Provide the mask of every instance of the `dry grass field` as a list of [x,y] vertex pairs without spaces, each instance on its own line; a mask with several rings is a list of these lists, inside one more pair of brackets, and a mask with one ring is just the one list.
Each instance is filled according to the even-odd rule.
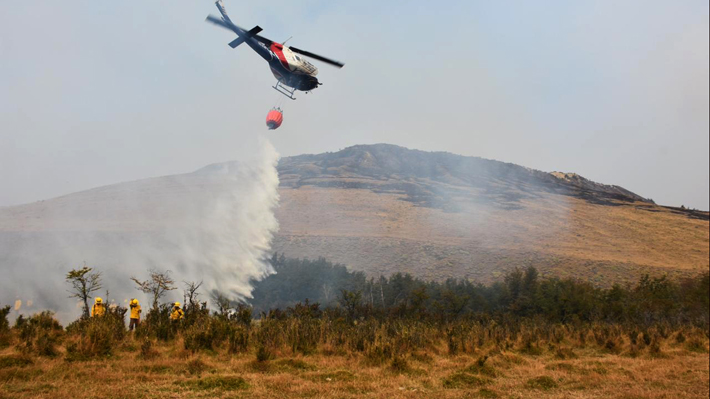
[[489,283],[514,267],[534,266],[546,275],[581,278],[606,286],[616,283],[636,281],[642,273],[688,276],[708,271],[710,254],[708,221],[689,217],[667,208],[645,203],[619,203],[615,206],[594,204],[582,199],[542,193],[536,200],[520,200],[521,209],[501,209],[494,204],[461,202],[456,213],[419,206],[401,199],[401,194],[376,193],[368,189],[343,189],[309,186],[297,188],[281,187],[281,204],[277,214],[281,228],[274,242],[274,249],[291,257],[316,258],[326,253],[330,260],[373,275],[407,272],[426,279],[441,280],[451,277],[472,279]]
[[[12,347],[0,351],[0,398],[326,398],[611,398],[615,399],[690,398],[707,398],[709,393],[707,340],[701,348],[689,349],[687,345],[668,340],[657,355],[645,351],[633,356],[626,348],[615,355],[597,348],[579,348],[572,346],[564,350],[544,350],[538,355],[526,354],[516,350],[500,351],[494,348],[481,348],[475,353],[450,356],[443,344],[439,351],[414,352],[399,362],[374,364],[361,354],[323,349],[310,356],[295,355],[286,351],[277,353],[274,360],[256,362],[254,354],[229,355],[226,350],[192,353],[183,349],[180,341],[155,345],[153,357],[147,359],[140,353],[141,342],[128,337],[114,355],[104,359],[75,362],[67,362],[61,354],[53,359],[20,354]],[[479,360],[485,355],[490,357],[479,367]]]

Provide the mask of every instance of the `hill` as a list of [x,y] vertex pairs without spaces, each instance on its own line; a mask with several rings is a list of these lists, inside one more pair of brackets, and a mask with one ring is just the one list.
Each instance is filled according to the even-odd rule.
[[[621,187],[596,183],[572,173],[548,173],[497,161],[438,152],[417,151],[391,145],[358,145],[338,152],[282,158],[278,165],[281,201],[276,215],[281,227],[272,248],[291,257],[323,257],[373,275],[405,271],[419,277],[440,280],[454,276],[490,282],[514,267],[536,266],[544,275],[581,277],[602,286],[621,281],[635,281],[640,273],[694,274],[709,269],[708,213],[660,206]],[[221,184],[213,175],[231,172],[232,163],[210,165],[193,173],[115,184],[36,203],[0,209],[0,266],[23,264],[26,255],[49,250],[49,237],[61,236],[65,247],[84,239],[82,234],[97,233],[113,236],[111,242],[131,246],[150,237],[161,237],[186,225],[184,210],[202,207],[208,199],[219,195]]]
[[708,213],[660,206],[621,187],[596,183],[572,173],[547,173],[507,163],[446,153],[409,150],[396,145],[353,146],[339,152],[283,158],[279,164],[281,205],[277,214],[281,227],[273,248],[293,257],[327,256],[331,260],[374,274],[405,271],[421,277],[440,280],[451,276],[489,281],[515,266],[535,266],[547,274],[581,277],[602,285],[635,279],[640,273],[693,273],[708,269]]

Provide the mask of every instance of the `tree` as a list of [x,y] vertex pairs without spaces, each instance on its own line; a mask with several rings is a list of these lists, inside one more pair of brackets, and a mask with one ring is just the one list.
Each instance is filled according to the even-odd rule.
[[70,298],[78,298],[84,302],[84,305],[82,317],[87,318],[90,316],[88,299],[92,297],[91,293],[102,289],[101,272],[93,272],[93,268],[87,267],[85,264],[84,267],[80,269],[73,269],[66,274],[66,281],[72,285]]
[[361,291],[348,291],[344,289],[341,289],[341,295],[339,299],[340,305],[346,310],[347,314],[350,319],[354,319],[356,315],[357,310],[361,307],[362,303],[362,295]]
[[233,307],[232,302],[229,297],[226,296],[220,292],[215,290],[211,294],[212,299],[216,305],[221,316],[226,317],[228,316],[229,312]]
[[184,297],[186,304],[190,307],[199,307],[198,297],[199,295],[198,291],[203,283],[201,280],[199,283],[194,282],[182,281],[185,285]]
[[169,276],[170,271],[168,270],[164,272],[159,272],[150,268],[149,273],[150,278],[145,281],[141,281],[134,277],[130,278],[137,284],[136,288],[146,294],[149,294],[153,296],[153,300],[152,309],[157,311],[159,306],[159,301],[168,291],[177,289],[174,285],[175,282]]

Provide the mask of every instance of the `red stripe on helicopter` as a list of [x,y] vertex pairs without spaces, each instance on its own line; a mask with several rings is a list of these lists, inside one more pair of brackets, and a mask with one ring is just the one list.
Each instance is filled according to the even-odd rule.
[[283,53],[282,48],[283,50],[283,45],[278,43],[273,42],[271,45],[270,49],[275,53],[284,67],[288,70],[290,70],[289,65],[284,54]]

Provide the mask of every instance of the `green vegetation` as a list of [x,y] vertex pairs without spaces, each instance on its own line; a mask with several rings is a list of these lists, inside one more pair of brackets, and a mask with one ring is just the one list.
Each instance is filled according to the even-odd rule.
[[10,326],[8,318],[11,308],[10,306],[0,307],[0,349],[1,349],[10,345],[10,337],[11,339],[10,330]]
[[335,307],[350,320],[365,318],[402,318],[434,321],[445,324],[453,321],[474,318],[480,320],[541,319],[548,323],[605,323],[632,324],[643,330],[654,325],[690,325],[708,330],[710,314],[710,276],[708,272],[696,277],[676,281],[665,276],[655,277],[643,276],[635,286],[615,286],[605,289],[580,280],[540,277],[536,268],[516,269],[492,285],[484,285],[464,280],[447,280],[443,282],[425,281],[400,272],[389,277],[367,278],[363,272],[349,272],[345,266],[331,263],[325,260],[290,259],[274,254],[271,261],[277,273],[255,283],[254,298],[250,301],[257,313],[266,313],[273,308],[286,309],[306,300],[327,307]]
[[224,376],[222,377],[209,377],[201,379],[193,380],[188,381],[188,385],[192,385],[202,390],[219,390],[230,391],[248,389],[248,384],[242,377],[228,376]]
[[485,379],[472,375],[465,373],[455,373],[443,380],[443,386],[446,388],[465,388],[478,387],[484,385],[486,385],[489,381]]
[[[664,356],[661,344],[668,342],[694,352],[705,352],[708,332],[708,274],[681,281],[644,276],[636,286],[597,288],[587,283],[569,279],[541,278],[536,269],[516,270],[504,276],[501,282],[486,286],[465,281],[426,282],[404,274],[367,280],[364,275],[320,259],[315,261],[288,259],[274,255],[272,262],[278,273],[256,283],[252,308],[243,303],[234,303],[219,293],[213,295],[219,310],[211,313],[206,302],[199,302],[199,284],[186,283],[189,300],[184,306],[184,318],[176,323],[169,319],[171,304],[155,305],[133,335],[140,340],[140,355],[147,360],[154,357],[153,341],[171,341],[177,338],[187,353],[212,352],[225,347],[230,354],[252,353],[257,363],[270,362],[286,349],[291,353],[309,355],[324,350],[340,353],[351,352],[362,353],[370,365],[388,364],[391,370],[401,373],[412,371],[407,359],[421,350],[433,349],[443,342],[449,355],[472,354],[492,343],[499,351],[514,351],[525,356],[539,356],[550,352],[558,359],[574,359],[576,348],[594,347],[608,354]],[[47,310],[28,319],[19,316],[16,325],[20,351],[49,357],[58,355],[57,345],[65,344],[65,359],[73,361],[111,356],[125,340],[125,307],[113,306],[101,317],[79,319],[63,329]],[[151,271],[151,279],[137,285],[156,301],[175,286],[168,274]],[[497,372],[483,356],[461,373],[482,378],[496,378]],[[10,335],[6,306],[0,326],[0,334]],[[325,307],[308,299],[325,300]],[[457,376],[450,383],[458,381],[469,377]],[[255,309],[259,322],[252,322]]]
[[[234,395],[233,391],[259,392],[258,397],[270,397],[272,387],[288,397],[294,380],[300,384],[298,397],[308,397],[317,392],[325,395],[329,385],[355,396],[375,391],[383,384],[401,393],[416,389],[447,397],[459,397],[462,391],[477,397],[495,398],[511,387],[541,397],[552,397],[564,390],[607,389],[590,379],[589,385],[578,376],[611,376],[619,388],[634,386],[629,370],[644,374],[649,366],[659,370],[658,381],[677,388],[673,362],[686,362],[682,369],[697,388],[706,372],[698,365],[708,352],[708,302],[701,298],[708,291],[708,274],[682,281],[644,277],[634,286],[601,289],[579,281],[541,278],[535,269],[516,270],[504,276],[500,282],[486,286],[463,281],[427,282],[402,274],[373,280],[325,261],[292,260],[274,258],[278,273],[257,284],[253,307],[232,301],[216,292],[212,297],[219,305],[214,312],[200,299],[199,284],[187,283],[188,298],[181,321],[170,321],[170,303],[149,310],[140,326],[130,334],[125,327],[125,307],[110,306],[102,317],[80,318],[64,329],[48,310],[27,318],[20,316],[11,328],[3,307],[0,332],[6,335],[9,348],[0,349],[0,383],[31,396],[38,389],[61,390],[63,397],[72,397],[76,388],[97,365],[111,365],[134,382],[149,380],[163,388],[160,395],[180,397]],[[40,377],[46,364],[54,365],[42,385],[29,382]],[[125,389],[124,380],[110,381],[112,394]],[[312,298],[301,286],[320,287]],[[326,294],[330,299],[324,306],[308,298],[320,299]],[[75,381],[62,385],[58,376],[69,376]]]
[[527,386],[532,389],[548,390],[559,387],[558,386],[557,382],[549,376],[543,376],[535,378],[529,379],[527,382]]

